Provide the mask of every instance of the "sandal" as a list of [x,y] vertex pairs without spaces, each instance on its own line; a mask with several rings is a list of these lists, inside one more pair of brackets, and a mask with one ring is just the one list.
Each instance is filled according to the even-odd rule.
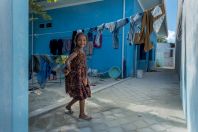
[[85,115],[79,115],[79,118],[85,120],[89,121],[90,119],[91,121],[92,117]]
[[71,108],[71,107],[66,106],[65,109],[68,111],[65,111],[65,113],[72,114],[74,113]]

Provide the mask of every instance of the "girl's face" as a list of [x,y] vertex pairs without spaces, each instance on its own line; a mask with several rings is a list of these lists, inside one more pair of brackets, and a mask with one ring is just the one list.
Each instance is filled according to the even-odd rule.
[[77,46],[81,48],[83,48],[86,44],[86,40],[87,42],[86,37],[85,35],[80,35],[77,39]]

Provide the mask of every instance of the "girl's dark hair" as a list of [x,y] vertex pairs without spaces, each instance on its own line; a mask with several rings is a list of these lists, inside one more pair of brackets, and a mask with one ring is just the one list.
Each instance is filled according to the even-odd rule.
[[77,33],[77,31],[73,31],[72,36],[72,40],[71,47],[70,54],[72,54],[75,47],[75,42],[74,44],[75,37]]
[[86,37],[86,41],[87,40],[87,36],[82,32],[78,32],[80,33],[76,33],[74,37],[72,37],[72,44],[73,46],[71,50],[70,54],[72,54],[74,50],[77,46],[77,42],[78,38],[82,35]]
[[77,42],[78,38],[82,35],[86,37],[86,39],[87,39],[86,35],[82,32],[78,32],[80,33],[77,33],[74,40],[75,46],[76,47],[77,46]]

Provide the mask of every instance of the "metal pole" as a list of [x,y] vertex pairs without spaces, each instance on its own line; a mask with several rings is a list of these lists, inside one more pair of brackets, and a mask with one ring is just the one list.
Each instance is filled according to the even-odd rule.
[[[125,27],[123,27],[122,34],[122,78],[124,78],[124,72],[123,74],[124,70],[124,54],[125,46],[124,48],[125,44],[124,46],[125,40]],[[125,18],[125,14],[126,2],[127,1],[123,0],[123,18]]]

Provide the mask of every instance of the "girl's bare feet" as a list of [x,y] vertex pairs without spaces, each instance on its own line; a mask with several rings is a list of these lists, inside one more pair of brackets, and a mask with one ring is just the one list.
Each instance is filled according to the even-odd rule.
[[68,105],[65,107],[67,111],[65,111],[65,113],[72,114],[73,114],[73,112],[71,108],[72,107],[69,107]]
[[92,118],[92,117],[84,114],[80,114],[79,117],[81,119],[87,120],[91,120]]

